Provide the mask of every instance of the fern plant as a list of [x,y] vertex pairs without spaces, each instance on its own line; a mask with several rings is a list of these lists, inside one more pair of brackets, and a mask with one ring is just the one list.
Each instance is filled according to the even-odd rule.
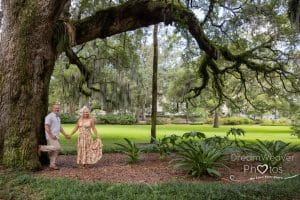
[[126,144],[116,143],[115,144],[120,147],[119,148],[118,150],[122,152],[128,156],[128,159],[129,163],[134,163],[138,162],[140,153],[141,151],[134,142],[129,140],[130,139],[124,138],[124,139],[126,142]]
[[224,154],[222,150],[215,148],[215,146],[209,142],[203,141],[187,140],[189,141],[182,141],[178,146],[178,152],[179,158],[171,160],[175,163],[175,167],[181,169],[186,169],[192,176],[196,176],[198,177],[202,175],[207,174],[211,176],[218,177],[220,176],[220,173],[212,167],[219,165],[224,165],[219,161],[223,158]]
[[285,158],[285,155],[289,152],[295,149],[296,145],[290,147],[290,143],[286,143],[282,141],[262,141],[258,139],[257,138],[257,143],[253,143],[247,146],[247,149],[251,151],[254,155],[258,156],[260,162],[264,164],[266,164],[270,167],[276,167],[280,165],[281,165]]

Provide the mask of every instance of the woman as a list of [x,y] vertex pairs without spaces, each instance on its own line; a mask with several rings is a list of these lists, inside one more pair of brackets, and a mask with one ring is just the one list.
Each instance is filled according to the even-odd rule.
[[[82,115],[82,116],[78,121],[75,128],[74,128],[70,134],[71,137],[79,128],[78,142],[77,147],[77,164],[81,165],[84,167],[89,164],[94,164],[98,161],[99,161],[102,156],[102,146],[101,141],[98,136],[97,130],[95,127],[95,121],[94,119],[90,117],[90,113],[89,109],[85,106],[81,109]],[[97,139],[93,142],[91,130],[93,130],[93,132],[96,136]]]

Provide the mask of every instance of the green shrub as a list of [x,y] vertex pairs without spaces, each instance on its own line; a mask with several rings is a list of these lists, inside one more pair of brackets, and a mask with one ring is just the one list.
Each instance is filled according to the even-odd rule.
[[237,136],[245,135],[245,131],[243,129],[239,128],[232,128],[227,132],[227,136],[232,135],[234,136],[234,142],[237,147],[240,147],[245,145],[245,142],[241,140],[239,140],[238,141]]
[[174,118],[172,119],[171,117],[171,123],[174,124],[185,124],[186,123],[186,119],[182,118]]
[[[158,125],[170,124],[171,122],[171,120],[169,118],[157,117],[156,122],[157,126]],[[151,117],[150,117],[146,119],[146,124],[151,124]]]
[[[204,124],[213,124],[214,120],[212,117],[207,117],[209,118],[205,118],[203,121]],[[223,118],[219,117],[219,124],[223,124]]]
[[61,120],[61,123],[66,124],[72,124],[77,123],[78,118],[76,116],[69,113],[60,113],[59,116]]
[[227,136],[232,135],[235,137],[235,141],[237,136],[245,135],[245,131],[243,129],[239,128],[232,128],[227,132]]
[[175,147],[175,146],[178,142],[177,141],[182,138],[181,137],[177,135],[173,134],[172,135],[161,137],[163,138],[157,139],[154,138],[154,143],[152,144],[143,145],[143,147],[142,151],[145,152],[158,152],[160,155],[160,159],[164,159],[167,154],[170,154],[170,152],[176,150]]
[[[235,125],[250,124],[254,124],[254,121],[251,119],[243,117],[228,117],[222,118],[224,117],[219,117],[219,124],[228,125]],[[203,123],[208,124],[213,124],[213,118],[206,118],[203,122]]]
[[255,155],[259,157],[259,161],[263,163],[263,164],[267,164],[270,167],[276,167],[280,165],[281,165],[285,158],[285,156],[288,152],[292,151],[297,147],[295,146],[290,146],[290,143],[286,143],[282,141],[262,141],[258,139],[257,138],[258,143],[252,143],[246,146],[248,150],[249,150]]
[[187,141],[183,141],[177,145],[178,147],[178,152],[179,158],[172,160],[172,162],[175,162],[175,167],[181,169],[187,169],[190,175],[199,177],[202,175],[207,174],[211,176],[215,176],[219,177],[220,173],[212,168],[217,165],[221,165],[220,161],[224,155],[222,150],[215,148],[214,144],[204,141],[189,140]]
[[187,132],[182,135],[182,138],[191,138],[192,137],[193,138],[198,137],[196,138],[201,139],[206,138],[206,135],[205,134],[201,132],[191,131],[192,132]]
[[226,118],[223,118],[223,124],[226,125],[235,125],[248,124],[252,124],[254,123],[253,120],[249,119],[250,118],[238,117],[230,117]]
[[112,114],[108,114],[106,115],[97,116],[96,119],[96,123],[99,124],[116,124],[129,125],[134,124],[136,123],[136,119],[133,115],[127,114],[118,115]]
[[293,132],[290,134],[296,136],[300,139],[300,113],[299,111],[293,119],[292,124],[292,128]]
[[203,125],[205,123],[203,122],[194,122],[190,123],[190,125]]
[[130,139],[124,138],[124,140],[125,140],[127,144],[114,143],[119,146],[119,149],[116,149],[124,153],[128,156],[129,160],[129,163],[136,163],[139,159],[139,155],[141,150],[140,150],[134,142],[129,140]]
[[236,152],[236,148],[232,147],[233,142],[226,137],[214,136],[215,137],[210,137],[205,139],[205,143],[206,142],[213,146],[217,149],[221,150],[225,153],[223,154],[228,154]]
[[136,122],[136,118],[132,115],[122,115],[118,117],[119,122],[118,123],[122,125],[128,125],[135,124]]
[[266,126],[287,126],[291,125],[291,120],[290,120],[287,118],[282,118],[278,119],[268,120],[263,120],[263,123],[262,121],[261,125]]
[[263,120],[261,119],[253,119],[253,124],[263,124]]
[[176,146],[177,141],[181,139],[181,137],[175,134],[171,134],[173,135],[165,136],[164,138],[168,143],[172,145],[173,151],[175,148],[175,144]]
[[164,159],[166,155],[170,153],[171,151],[169,144],[168,139],[167,137],[164,137],[160,139],[154,139],[154,142],[155,143],[151,144],[152,145],[152,149],[150,149],[156,151],[154,152],[159,152],[160,156],[159,158],[162,159]]

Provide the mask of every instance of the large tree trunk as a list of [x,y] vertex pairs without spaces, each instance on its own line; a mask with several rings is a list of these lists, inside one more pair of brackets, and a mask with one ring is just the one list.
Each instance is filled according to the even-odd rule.
[[48,92],[50,77],[54,66],[55,58],[55,54],[52,44],[52,32],[54,20],[54,10],[58,8],[55,3],[57,1],[44,1],[36,0],[18,1],[2,0],[3,5],[4,17],[3,32],[1,36],[0,63],[0,160],[2,164],[11,167],[21,167],[29,169],[35,169],[41,165],[38,161],[37,148],[38,142],[45,142],[44,137],[44,126],[43,119],[47,112]]
[[157,37],[158,33],[158,25],[156,25],[154,26],[153,37],[153,66],[152,85],[152,103],[151,122],[151,138],[150,143],[154,143],[156,139],[156,132],[157,114],[157,80],[158,62],[158,41]]

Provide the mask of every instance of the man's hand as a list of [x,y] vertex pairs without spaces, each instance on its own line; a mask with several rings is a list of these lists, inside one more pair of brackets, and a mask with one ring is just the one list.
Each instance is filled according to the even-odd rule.
[[45,124],[45,129],[49,137],[54,140],[57,140],[57,137],[54,135],[52,133],[48,124]]
[[54,140],[57,140],[57,137],[52,134],[50,135],[49,133],[49,137]]

